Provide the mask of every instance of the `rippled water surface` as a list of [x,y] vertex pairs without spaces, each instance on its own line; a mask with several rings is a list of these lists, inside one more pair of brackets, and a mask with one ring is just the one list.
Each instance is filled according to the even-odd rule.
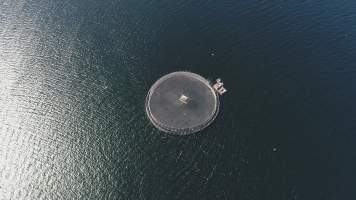
[[[356,137],[356,3],[350,0],[334,1],[270,1],[152,0],[74,0],[70,1],[48,0],[0,0],[0,199],[241,199],[246,200],[355,199]],[[198,134],[184,137],[169,136],[156,130],[145,116],[144,101],[150,85],[162,75],[176,70],[189,70],[212,80],[221,76],[229,91],[223,98],[221,112],[217,119],[209,128]]]

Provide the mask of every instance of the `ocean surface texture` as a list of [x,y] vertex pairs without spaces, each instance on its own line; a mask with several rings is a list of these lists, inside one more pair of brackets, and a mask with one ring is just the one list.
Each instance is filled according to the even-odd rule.
[[[356,199],[356,29],[356,0],[257,1],[217,0],[0,0],[0,200],[94,199],[155,200],[226,199],[249,200],[352,200]],[[183,137],[167,135],[154,128],[145,115],[144,103],[148,90],[157,79],[166,74],[177,70],[185,70],[197,73],[212,81],[221,77],[229,92],[222,98],[220,114],[212,125],[200,133]]]

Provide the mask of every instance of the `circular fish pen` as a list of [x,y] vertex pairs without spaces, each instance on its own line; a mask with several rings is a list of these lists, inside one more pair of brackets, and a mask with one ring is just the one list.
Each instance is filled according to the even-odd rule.
[[200,131],[210,125],[216,117],[219,111],[219,95],[206,79],[194,73],[188,72],[174,72],[164,76],[155,82],[148,93],[145,104],[147,116],[155,127],[162,131],[169,133],[180,135],[185,135],[194,133]]

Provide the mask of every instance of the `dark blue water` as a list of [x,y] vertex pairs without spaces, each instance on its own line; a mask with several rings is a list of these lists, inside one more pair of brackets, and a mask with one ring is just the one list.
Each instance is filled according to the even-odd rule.
[[[60,1],[50,0],[0,0],[0,199],[169,199],[324,200],[355,199],[356,137],[356,2],[350,0],[340,1],[203,1],[87,0]],[[160,76],[178,70],[189,70],[212,80],[221,76],[229,92],[223,97],[220,115],[209,128],[200,133],[185,137],[170,136],[155,129],[145,115],[144,102],[148,89]]]

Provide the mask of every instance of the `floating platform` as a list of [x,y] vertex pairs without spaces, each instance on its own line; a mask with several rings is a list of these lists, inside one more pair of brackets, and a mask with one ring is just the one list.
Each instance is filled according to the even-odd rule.
[[219,95],[227,91],[223,88],[222,83],[219,78],[218,85],[211,86],[208,80],[194,73],[188,72],[174,72],[164,76],[155,82],[148,93],[145,104],[147,116],[154,126],[160,130],[165,132],[180,135],[185,135],[198,132],[210,125],[216,117],[219,111]]

